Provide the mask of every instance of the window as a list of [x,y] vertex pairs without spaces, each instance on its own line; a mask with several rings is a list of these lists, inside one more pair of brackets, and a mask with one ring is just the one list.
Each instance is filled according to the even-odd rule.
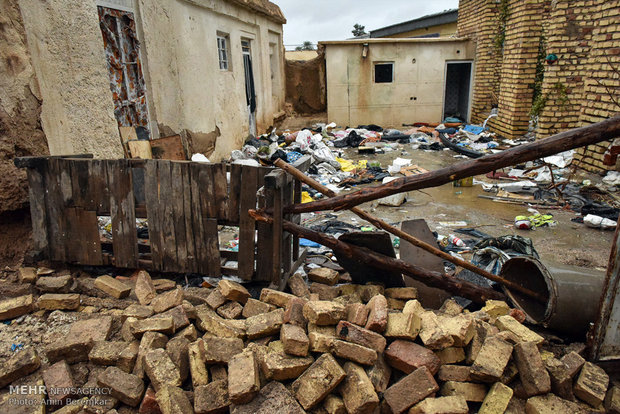
[[219,57],[219,64],[220,70],[229,70],[230,66],[229,57],[229,49],[228,51],[229,38],[227,35],[219,34],[217,36],[218,55]]
[[394,81],[393,71],[394,63],[392,62],[390,63],[377,63],[374,65],[375,71],[374,70],[375,79],[375,83],[390,83]]

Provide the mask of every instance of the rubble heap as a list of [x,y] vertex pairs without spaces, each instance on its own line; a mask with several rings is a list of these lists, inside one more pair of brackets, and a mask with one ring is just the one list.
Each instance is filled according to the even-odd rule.
[[[0,389],[38,370],[48,391],[48,398],[60,402],[74,400],[56,413],[98,412],[185,413],[358,413],[470,413],[541,413],[605,411],[620,412],[620,387],[610,387],[606,372],[573,351],[559,355],[543,350],[544,338],[518,321],[519,314],[502,301],[489,301],[481,311],[467,312],[450,298],[439,310],[425,310],[417,299],[414,287],[386,288],[376,285],[338,284],[338,272],[320,267],[309,272],[310,286],[299,273],[289,279],[290,293],[264,288],[256,300],[242,284],[222,279],[216,287],[183,289],[173,283],[152,280],[143,270],[129,283],[104,275],[94,281],[95,288],[114,298],[123,298],[126,307],[75,322],[65,337],[60,337],[40,351],[30,347],[14,355],[0,367]],[[13,318],[35,310],[76,309],[80,304],[75,293],[45,293],[36,300],[30,295],[0,301],[0,318]],[[97,367],[86,383],[74,379],[74,364],[87,363]],[[94,395],[80,399],[70,391],[76,387],[99,387],[110,390],[109,395]],[[36,282],[40,286],[63,282],[40,277]],[[35,283],[30,271],[21,280]],[[49,390],[65,390],[62,394],[52,395]],[[8,407],[6,399],[0,406]]]

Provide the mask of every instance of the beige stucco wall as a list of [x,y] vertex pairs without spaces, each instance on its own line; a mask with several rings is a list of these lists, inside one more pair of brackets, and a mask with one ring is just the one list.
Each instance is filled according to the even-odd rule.
[[[139,0],[139,13],[145,44],[142,52],[145,59],[150,81],[147,85],[153,105],[151,116],[155,118],[162,134],[173,132],[185,134],[194,152],[203,152],[216,162],[230,155],[231,150],[240,148],[249,133],[249,124],[245,95],[244,70],[241,47],[241,38],[251,39],[252,56],[255,86],[257,95],[257,124],[259,133],[273,124],[273,115],[282,109],[284,101],[284,71],[282,41],[282,25],[274,22],[264,16],[221,0]],[[230,39],[231,71],[221,71],[219,66],[216,35],[219,31],[228,34]],[[275,65],[270,60],[270,49],[274,54]],[[276,72],[272,78],[272,65]]]
[[51,155],[89,153],[102,158],[115,158],[123,156],[117,125],[113,112],[113,105],[109,84],[108,72],[104,54],[102,38],[98,23],[97,10],[94,1],[72,0],[20,0],[19,4],[23,19],[32,62],[38,83],[42,102],[41,121]]
[[[401,127],[403,123],[424,122],[437,122],[442,119],[446,61],[472,60],[474,56],[472,44],[465,40],[418,39],[395,40],[379,39],[375,41],[368,39],[368,57],[362,59],[363,41],[331,42],[322,42],[326,48],[327,100],[329,122],[333,121],[341,125],[353,125],[375,123],[383,126]],[[394,62],[394,83],[373,83],[374,62]]]

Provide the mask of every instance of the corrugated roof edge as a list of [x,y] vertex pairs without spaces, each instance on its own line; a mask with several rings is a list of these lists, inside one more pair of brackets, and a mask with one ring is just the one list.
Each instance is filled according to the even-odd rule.
[[437,13],[431,14],[407,21],[398,23],[369,31],[370,37],[373,38],[396,34],[431,26],[450,23],[457,22],[458,18],[458,9],[450,9]]

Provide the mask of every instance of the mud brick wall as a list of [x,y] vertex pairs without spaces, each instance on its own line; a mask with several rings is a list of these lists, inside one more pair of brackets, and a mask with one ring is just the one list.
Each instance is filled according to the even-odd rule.
[[[620,112],[620,0],[592,0],[588,1],[548,0],[461,0],[459,7],[458,35],[476,41],[475,81],[472,108],[472,123],[480,123],[487,117],[493,103],[499,103],[499,116],[490,120],[489,124],[492,130],[506,137],[513,138],[526,133],[532,105],[538,48],[541,35],[545,38],[545,54],[555,53],[559,60],[553,65],[545,65],[541,94],[546,101],[539,115],[535,137],[543,138],[562,131],[600,121]],[[616,166],[603,164],[604,153],[611,143],[602,143],[578,150],[576,157],[577,165],[593,172],[604,172]],[[507,8],[505,23],[505,38],[503,50],[498,50],[496,40],[502,24],[500,15],[503,7]]]
[[501,51],[495,47],[494,40],[499,31],[498,20],[498,6],[494,0],[461,0],[459,4],[458,23],[458,37],[467,37],[475,41],[476,49],[473,98],[472,97],[471,123],[482,123],[488,116],[492,108],[492,104],[497,102],[497,97],[499,93],[500,76],[502,56]]
[[293,110],[298,114],[311,114],[325,112],[327,108],[327,103],[325,65],[325,57],[324,50],[320,49],[317,58],[305,61],[298,61],[286,60],[285,70],[286,78],[286,102],[292,104]]

